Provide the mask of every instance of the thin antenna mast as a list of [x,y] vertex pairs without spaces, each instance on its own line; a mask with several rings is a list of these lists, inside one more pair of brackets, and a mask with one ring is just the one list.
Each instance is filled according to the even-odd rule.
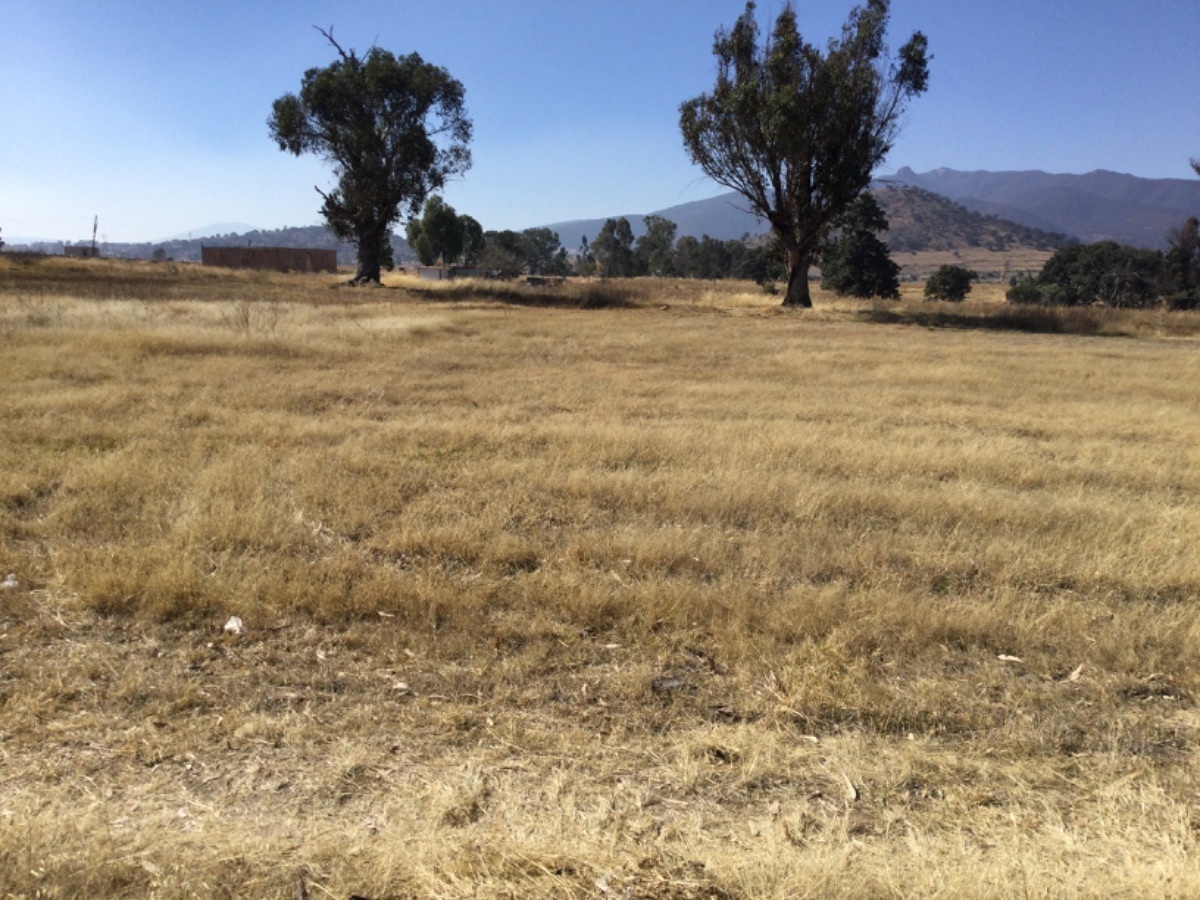
[[98,226],[98,213],[94,218],[93,232],[92,245],[92,249],[93,255],[96,255],[96,237]]

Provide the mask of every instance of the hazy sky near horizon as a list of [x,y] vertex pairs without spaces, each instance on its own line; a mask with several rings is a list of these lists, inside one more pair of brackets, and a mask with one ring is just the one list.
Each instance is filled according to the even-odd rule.
[[[89,238],[94,214],[109,241],[153,241],[223,222],[267,228],[318,223],[320,199],[314,188],[332,183],[325,163],[282,153],[268,137],[266,121],[275,98],[298,89],[305,69],[330,63],[335,53],[313,26],[331,27],[342,46],[364,51],[374,44],[398,54],[416,51],[463,82],[474,128],[473,168],[446,190],[446,200],[490,229],[523,228],[567,220],[649,212],[726,192],[688,162],[678,130],[678,104],[711,88],[714,80],[713,33],[741,14],[742,0],[410,0],[268,2],[264,0],[0,0],[0,227],[3,238]],[[908,165],[920,173],[935,168],[1072,172],[1106,169],[1152,178],[1193,178],[1188,158],[1200,156],[1200,0],[893,0],[889,41],[896,48],[918,29],[926,32],[933,57],[929,92],[911,104],[903,132],[880,175]],[[839,33],[852,2],[794,0],[803,37],[820,45]],[[768,28],[783,0],[760,0],[757,11]]]

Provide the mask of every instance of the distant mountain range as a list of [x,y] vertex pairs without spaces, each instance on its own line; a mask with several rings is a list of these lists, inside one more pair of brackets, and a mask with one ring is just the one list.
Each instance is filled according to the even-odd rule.
[[[921,175],[906,167],[877,184],[908,185],[939,195],[984,216],[991,216],[1050,234],[1065,235],[1086,244],[1108,239],[1138,247],[1156,249],[1165,247],[1167,231],[1182,224],[1190,215],[1200,216],[1200,180],[1143,178],[1100,170],[1085,175],[1053,174],[1037,171],[991,172],[963,172],[942,168]],[[735,192],[653,212],[678,223],[678,235],[709,236],[725,240],[765,232],[767,225],[746,210],[746,201]],[[559,233],[562,245],[573,251],[579,246],[581,237],[594,238],[604,224],[604,218],[554,223],[548,226]],[[892,227],[888,240],[895,250],[897,242],[910,243],[900,224],[888,209]],[[644,215],[626,215],[636,236],[644,232]],[[911,249],[938,249],[914,245]],[[932,241],[938,237],[925,229]]]
[[[1066,243],[1069,238],[984,215],[922,188],[897,185],[878,185],[875,192],[891,224],[885,238],[894,252],[980,248],[999,251],[1022,249],[1053,249]],[[166,258],[182,261],[199,261],[201,246],[270,246],[336,249],[340,265],[352,265],[357,257],[354,245],[337,240],[323,225],[239,233],[214,233],[204,237],[176,238],[156,243],[127,244],[108,242],[102,246],[103,256],[150,259],[158,250]],[[764,224],[742,208],[740,195],[730,194],[668,208],[655,213],[677,224],[677,236],[709,237],[724,241],[758,237],[765,232]],[[577,250],[584,235],[593,240],[605,222],[599,219],[546,225],[558,234],[560,243],[571,253]],[[415,261],[415,256],[402,238],[392,237],[396,262]],[[62,253],[62,243],[48,242],[34,244],[26,248],[56,254]],[[628,215],[635,236],[645,232],[644,215]]]
[[225,222],[212,224],[193,229],[187,232],[174,235],[163,240],[170,241],[183,241],[195,239],[204,239],[210,237],[229,234],[239,234],[255,232],[261,230],[254,226],[241,222]]
[[[1143,178],[1099,170],[1085,175],[1053,174],[1038,171],[1004,172],[963,172],[943,168],[919,175],[906,166],[874,186],[891,224],[886,238],[893,251],[948,250],[969,247],[1004,250],[1023,248],[1054,249],[1072,238],[1086,244],[1106,239],[1143,248],[1165,248],[1167,231],[1200,214],[1200,180]],[[340,264],[354,264],[355,248],[336,239],[322,225],[234,233],[237,223],[225,223],[156,243],[103,245],[104,255],[149,258],[160,248],[168,258],[199,261],[201,244],[311,247],[337,249]],[[744,198],[733,192],[652,212],[677,223],[677,236],[709,237],[725,240],[759,236],[767,230],[765,223],[748,211]],[[597,218],[552,223],[545,226],[558,233],[561,245],[574,254],[583,238],[595,239],[606,219]],[[416,259],[400,237],[393,238],[397,263]],[[645,232],[645,214],[626,214],[635,237]],[[23,248],[61,254],[62,242],[39,242]],[[10,249],[22,249],[22,241],[12,240]]]
[[920,174],[905,166],[886,181],[920,187],[951,199],[972,210],[1047,231],[1064,233],[1086,244],[1108,239],[1140,248],[1164,249],[1168,230],[1180,225],[1190,216],[1200,216],[1200,179],[1147,179],[1100,169],[1083,175],[1053,174],[1037,171],[986,172],[982,171],[965,172],[942,168]]
[[[971,247],[1005,251],[1021,248],[1052,250],[1069,242],[1071,237],[973,211],[961,204],[922,188],[898,184],[877,183],[874,187],[877,199],[887,215],[890,227],[884,237],[893,251],[953,250]],[[667,208],[651,214],[663,217],[677,223],[677,237],[706,235],[721,240],[753,239],[767,230],[764,222],[745,210],[745,202],[738,193],[729,193],[717,197]],[[561,244],[572,252],[579,248],[582,237],[593,240],[605,223],[602,218],[555,223],[547,227],[559,234]],[[626,215],[635,237],[645,233],[645,215]]]
[[[635,237],[645,234],[644,218],[648,215],[660,216],[676,223],[678,237],[691,236],[698,238],[704,235],[721,240],[739,239],[747,235],[755,236],[767,230],[767,224],[748,211],[746,201],[739,194],[731,192],[712,198],[685,203],[645,214],[625,214]],[[561,245],[571,252],[578,250],[584,236],[591,242],[605,224],[606,218],[573,220],[554,223],[544,226],[559,234]],[[620,218],[620,213],[610,218]]]
[[1072,238],[1065,234],[1047,231],[971,210],[961,204],[922,188],[905,185],[877,185],[873,192],[889,223],[888,231],[882,236],[892,253],[978,249],[1004,253],[1019,250],[1051,251],[1072,242]]

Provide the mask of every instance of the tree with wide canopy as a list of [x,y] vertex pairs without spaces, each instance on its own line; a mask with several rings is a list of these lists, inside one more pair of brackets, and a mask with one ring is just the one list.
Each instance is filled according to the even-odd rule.
[[862,193],[895,141],[907,102],[928,88],[927,38],[916,31],[892,59],[885,42],[889,13],[889,0],[873,0],[852,10],[839,39],[831,40],[824,52],[800,37],[795,9],[790,3],[779,13],[770,36],[762,42],[752,1],[730,31],[717,31],[713,51],[719,65],[715,89],[680,105],[680,125],[686,150],[692,160],[713,180],[742,194],[753,212],[765,219],[785,249],[789,272],[784,305],[811,307],[808,270],[831,221]]
[[332,164],[337,183],[328,193],[317,188],[324,200],[321,211],[329,228],[337,237],[357,244],[358,268],[352,283],[380,283],[381,265],[391,261],[391,229],[404,215],[415,216],[431,192],[442,188],[450,177],[463,173],[472,165],[469,147],[473,126],[464,109],[464,87],[443,68],[427,63],[416,53],[398,57],[374,46],[364,55],[342,49],[330,31],[319,29],[339,55],[331,65],[306,71],[298,94],[288,93],[275,100],[268,124],[270,134],[282,150],[298,155],[314,153]]

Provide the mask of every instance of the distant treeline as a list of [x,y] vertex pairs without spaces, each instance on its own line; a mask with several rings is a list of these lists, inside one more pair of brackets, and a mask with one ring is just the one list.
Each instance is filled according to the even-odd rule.
[[520,274],[558,276],[575,275],[614,278],[649,276],[719,279],[735,277],[765,282],[783,277],[783,253],[778,244],[746,235],[740,240],[717,240],[706,235],[677,237],[677,223],[652,214],[644,218],[645,233],[635,239],[631,225],[625,217],[607,220],[590,242],[586,235],[572,252],[562,246],[558,233],[546,227],[516,230],[486,231],[471,216],[461,215],[440,197],[432,196],[420,216],[408,224],[407,239],[425,266],[441,262],[479,268],[497,277],[513,277]]
[[1108,241],[1087,245],[1072,245],[1056,251],[1037,276],[1015,283],[1007,293],[1008,300],[1014,303],[1056,306],[1078,306],[1097,305],[1127,308],[1165,307],[1171,309],[1200,309],[1200,220],[1191,216],[1184,224],[1168,233],[1168,251],[1140,249]]
[[[630,224],[624,217],[608,220],[594,240],[583,238],[580,247],[571,253],[561,246],[557,232],[544,228],[484,232],[481,250],[452,257],[453,262],[482,269],[495,277],[514,277],[522,275],[626,277],[649,276],[709,279],[743,278],[762,282],[784,278],[782,252],[774,242],[751,238],[720,240],[708,236],[675,238],[676,224],[660,217],[646,216],[647,233],[635,239]],[[440,261],[448,257],[441,255],[435,258]]]
[[[708,236],[678,235],[677,223],[653,214],[644,218],[645,233],[635,238],[629,221],[623,217],[607,220],[592,239],[585,236],[577,248],[562,248],[557,232],[547,228],[485,232],[470,216],[459,215],[439,198],[431,197],[422,218],[409,224],[408,240],[396,234],[391,239],[393,262],[400,266],[441,261],[481,267],[496,275],[597,275],[605,277],[661,276],[706,279],[741,278],[765,283],[785,279],[781,249],[764,235],[722,240]],[[886,241],[892,253],[979,247],[1001,252],[1019,248],[1054,249],[1071,243],[1071,239],[975,212],[922,188],[885,187],[873,193],[887,217]],[[313,225],[149,243],[102,243],[101,255],[122,258],[200,261],[201,246],[258,246],[335,249],[340,266],[356,264],[355,245],[338,240],[324,225]],[[63,254],[63,242],[43,242],[8,249]]]

